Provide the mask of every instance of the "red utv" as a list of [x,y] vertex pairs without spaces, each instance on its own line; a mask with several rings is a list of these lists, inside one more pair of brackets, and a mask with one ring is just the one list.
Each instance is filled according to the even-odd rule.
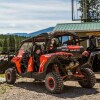
[[[77,80],[82,87],[87,88],[92,88],[95,84],[95,76],[91,69],[85,68],[84,69],[79,66],[79,62],[74,58],[72,53],[66,52],[59,52],[49,53],[47,49],[49,47],[46,47],[51,38],[50,37],[52,36],[45,33],[44,33],[40,35],[26,40],[21,42],[23,43],[22,44],[19,50],[16,55],[16,56],[13,57],[11,61],[12,61],[12,64],[13,68],[9,68],[5,73],[6,81],[8,84],[14,84],[16,80],[17,74],[24,77],[33,78],[37,80],[45,80],[45,85],[48,91],[52,92],[53,93],[59,93],[62,91],[63,87],[63,82],[69,80]],[[69,52],[71,50],[75,50],[81,47],[77,46],[79,47],[75,46],[73,47],[71,46],[70,46],[67,48]]]

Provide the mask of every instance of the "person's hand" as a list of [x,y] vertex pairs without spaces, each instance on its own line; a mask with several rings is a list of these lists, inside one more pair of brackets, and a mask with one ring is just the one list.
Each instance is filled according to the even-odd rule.
[[39,48],[37,51],[36,49],[36,54],[41,54],[39,53],[41,52]]
[[89,52],[88,51],[84,51],[82,54],[82,56],[88,57],[89,56]]

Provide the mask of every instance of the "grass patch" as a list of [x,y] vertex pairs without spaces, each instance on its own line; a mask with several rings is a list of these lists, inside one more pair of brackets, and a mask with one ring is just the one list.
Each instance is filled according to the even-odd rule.
[[0,89],[0,94],[2,94],[6,93],[7,88],[6,90],[6,88],[8,87],[1,86]]
[[4,78],[4,74],[0,74],[0,77]]
[[7,84],[1,84],[0,87],[0,94],[4,94],[5,93],[10,89],[12,89],[12,86],[11,86]]

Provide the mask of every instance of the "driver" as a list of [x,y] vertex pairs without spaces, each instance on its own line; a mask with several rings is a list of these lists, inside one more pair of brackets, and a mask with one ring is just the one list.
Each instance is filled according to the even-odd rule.
[[87,62],[88,61],[89,53],[88,51],[84,51],[81,56],[81,57],[78,58],[78,62],[79,61],[81,65]]
[[88,57],[89,56],[89,52],[88,51],[84,51],[82,54],[83,57]]

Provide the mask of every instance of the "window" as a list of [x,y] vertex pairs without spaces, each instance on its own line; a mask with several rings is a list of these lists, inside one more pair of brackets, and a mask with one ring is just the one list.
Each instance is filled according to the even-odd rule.
[[69,40],[69,36],[62,36],[62,43]]

